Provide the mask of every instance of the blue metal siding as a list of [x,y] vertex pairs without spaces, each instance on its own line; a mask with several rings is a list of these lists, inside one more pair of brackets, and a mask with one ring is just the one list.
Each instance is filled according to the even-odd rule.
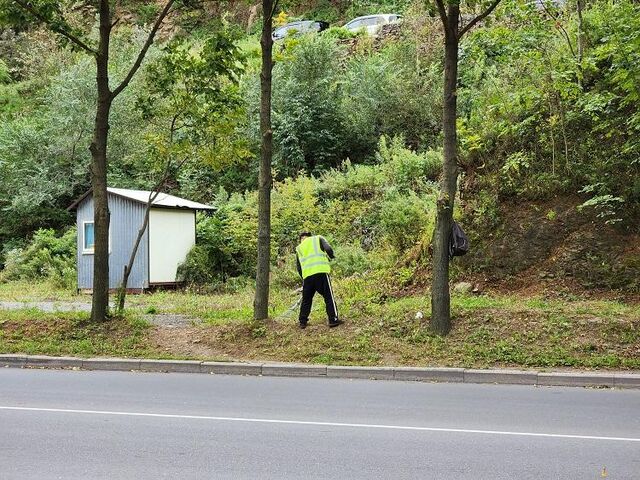
[[[108,198],[110,214],[109,288],[114,289],[118,287],[122,279],[124,267],[128,262],[135,240],[144,218],[144,205],[121,197],[109,194]],[[93,277],[93,254],[83,254],[83,222],[93,221],[93,197],[90,195],[78,205],[77,214],[78,237],[77,241],[78,251],[78,289],[91,289]],[[148,229],[140,243],[128,284],[128,288],[148,288],[149,284],[148,255]]]
[[93,262],[93,255],[83,254],[83,223],[88,221],[93,222],[93,201],[92,196],[88,197],[78,205],[77,212],[77,263],[78,289],[92,289]]

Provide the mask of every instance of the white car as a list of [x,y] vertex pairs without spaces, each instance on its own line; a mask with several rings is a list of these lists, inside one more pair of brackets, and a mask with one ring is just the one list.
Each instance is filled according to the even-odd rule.
[[401,19],[401,15],[395,14],[375,14],[377,15],[372,15],[357,17],[343,26],[348,30],[353,32],[357,32],[362,30],[366,31],[369,35],[377,35],[384,24],[398,23]]
[[329,27],[328,22],[318,21],[295,21],[279,27],[274,30],[272,34],[273,41],[281,40],[290,35],[293,36],[303,35],[303,34],[323,31]]

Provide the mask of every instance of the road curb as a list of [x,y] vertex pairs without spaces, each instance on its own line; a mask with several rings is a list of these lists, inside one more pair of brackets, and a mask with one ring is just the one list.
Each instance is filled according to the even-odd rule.
[[266,376],[286,376],[309,377],[327,376],[327,365],[321,365],[291,364],[263,364],[262,367],[261,375]]
[[491,370],[435,367],[377,367],[274,363],[228,362],[208,362],[188,360],[159,360],[141,359],[57,357],[37,355],[0,354],[0,367],[15,368],[52,368],[119,371],[166,372],[264,376],[299,377],[315,377],[353,379],[365,379],[453,383],[514,384],[538,386],[601,387],[625,389],[640,389],[640,372],[598,372],[584,371],[542,372],[533,370],[489,369]]
[[123,371],[131,371],[140,370],[140,360],[138,359],[105,358],[91,358],[89,359],[83,359],[82,365],[82,369],[89,370]]
[[573,372],[552,372],[548,373],[538,373],[538,385],[545,386],[571,386],[578,385],[588,387],[615,387],[615,373]]
[[387,380],[393,380],[395,375],[395,369],[392,367],[373,367],[351,366],[327,366],[327,376],[334,378],[364,379]]
[[486,370],[474,369],[464,369],[464,383],[486,383],[507,384],[538,385],[538,372],[534,371],[511,370],[499,369]]
[[461,368],[432,367],[430,368],[407,367],[395,367],[394,379],[402,381],[444,382],[449,383],[464,383],[464,373],[465,369]]
[[250,363],[228,362],[202,362],[200,372],[208,374],[241,375],[249,375],[258,376],[262,374],[262,363]]

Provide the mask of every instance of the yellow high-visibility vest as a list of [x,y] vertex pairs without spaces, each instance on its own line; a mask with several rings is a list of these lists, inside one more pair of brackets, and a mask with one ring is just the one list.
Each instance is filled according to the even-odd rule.
[[330,267],[328,255],[321,250],[320,241],[320,236],[312,236],[305,239],[296,247],[296,251],[301,267],[303,279],[318,273],[330,273],[331,269]]

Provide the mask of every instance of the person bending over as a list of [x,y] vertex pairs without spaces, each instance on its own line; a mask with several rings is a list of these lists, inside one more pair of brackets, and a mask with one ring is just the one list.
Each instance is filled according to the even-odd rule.
[[299,318],[299,325],[302,329],[306,328],[314,296],[316,292],[320,293],[324,299],[329,327],[335,327],[343,323],[339,318],[330,278],[331,269],[329,260],[334,258],[334,252],[330,245],[322,236],[312,235],[308,232],[302,232],[299,237],[299,244],[296,248],[297,269],[299,274],[303,279],[302,296]]

